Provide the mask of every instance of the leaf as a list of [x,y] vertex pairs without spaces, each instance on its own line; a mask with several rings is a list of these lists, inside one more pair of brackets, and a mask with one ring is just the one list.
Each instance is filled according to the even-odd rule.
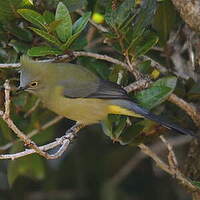
[[130,50],[128,51],[132,51],[134,57],[137,57],[143,55],[149,51],[158,41],[158,36],[153,32],[147,31],[149,32],[144,33],[143,37],[139,38],[136,41],[134,38],[134,42],[132,42],[128,49]]
[[21,6],[22,0],[12,0],[6,1],[0,0],[0,22],[2,23],[6,23],[7,25],[8,21],[10,21],[18,17],[17,10]]
[[11,26],[7,27],[7,30],[13,35],[19,39],[24,41],[27,42],[32,42],[33,37],[32,36],[32,32],[31,34],[30,30],[23,29],[19,27],[14,26]]
[[191,181],[192,184],[200,189],[200,182],[198,181]]
[[42,28],[46,29],[46,24],[47,24],[44,17],[39,13],[33,10],[29,9],[18,9],[17,12],[24,18],[28,21],[37,26],[40,28]]
[[50,33],[56,30],[57,26],[63,21],[60,20],[55,20],[53,21],[49,24],[47,26],[48,33]]
[[118,28],[129,18],[131,13],[134,8],[135,4],[135,0],[125,0],[119,7],[114,10],[111,5],[109,5],[106,11],[105,16],[105,20],[107,23],[109,25],[114,28]]
[[21,53],[25,54],[29,47],[30,49],[30,46],[25,43],[24,43],[20,41],[15,40],[11,40],[9,43],[9,46],[12,46],[15,50],[17,53]]
[[45,39],[49,42],[55,45],[56,46],[60,47],[61,45],[62,47],[62,43],[60,43],[60,41],[54,36],[44,31],[33,27],[28,27],[37,34]]
[[63,52],[59,50],[51,47],[45,46],[41,46],[37,47],[32,47],[32,48],[28,50],[27,55],[30,56],[39,56],[54,55],[58,55],[62,53]]
[[116,128],[113,134],[114,138],[114,139],[118,139],[124,130],[126,126],[126,123],[127,117],[123,116],[121,116],[119,122],[116,126]]
[[79,50],[83,50],[85,46],[86,47],[88,43],[88,42],[85,35],[82,35],[76,39],[70,46],[70,50],[78,51]]
[[141,125],[141,121],[136,123],[135,123],[130,127],[127,128],[126,131],[121,134],[118,140],[119,141],[121,145],[126,145],[132,143],[134,142],[132,141],[134,141],[136,137],[140,135],[145,126],[142,123]]
[[174,27],[175,27],[176,18],[176,10],[175,10],[173,5],[171,1],[163,1],[161,4],[160,2],[158,8],[154,17],[154,20],[153,25],[157,32],[159,36],[159,43],[163,46],[168,41],[169,35],[169,34]]
[[71,38],[72,32],[72,22],[71,17],[67,8],[62,2],[59,2],[58,6],[57,7],[55,16],[55,20],[62,20],[62,22],[56,27],[56,31],[59,38],[62,42],[66,42],[66,41],[70,36]]
[[73,25],[73,34],[62,47],[64,48],[62,49],[67,49],[81,33],[84,29],[87,24],[89,19],[91,15],[91,12],[88,12],[83,15],[85,16],[80,17]]
[[137,38],[141,36],[144,32],[145,28],[150,24],[151,24],[156,8],[156,0],[146,0],[143,7],[141,9],[137,16],[133,25],[131,29],[130,28],[130,33],[128,33],[130,36],[130,38],[128,42],[129,44],[130,42],[132,43],[128,46],[131,47],[133,46],[132,42],[133,44]]
[[115,19],[116,23],[118,26],[119,27],[128,19],[131,13],[133,8],[134,8],[135,4],[135,0],[126,0],[118,7],[120,8],[117,8],[116,12],[117,14]]
[[70,12],[72,12],[78,9],[80,9],[84,7],[86,7],[87,3],[87,0],[67,0],[65,1],[68,8]]
[[109,121],[108,116],[105,120],[101,121],[101,123],[103,131],[105,134],[106,135],[111,138],[113,138],[112,129],[112,122]]
[[53,13],[49,11],[45,10],[47,11],[44,11],[43,16],[47,24],[49,24],[55,20],[55,17]]
[[88,22],[90,17],[91,17],[91,12],[87,12],[74,23],[72,28],[73,34],[80,34],[84,29]]
[[140,106],[149,109],[149,110],[165,101],[169,95],[173,92],[176,86],[177,78],[172,76],[168,77],[165,77],[160,79],[154,83],[153,83],[151,87],[147,89],[137,93],[135,96],[135,98]]
[[45,174],[44,162],[43,162],[42,158],[37,155],[30,155],[16,160],[10,161],[9,160],[8,169],[8,179],[9,185],[12,185],[19,176],[26,176],[31,178],[40,180],[44,178]]

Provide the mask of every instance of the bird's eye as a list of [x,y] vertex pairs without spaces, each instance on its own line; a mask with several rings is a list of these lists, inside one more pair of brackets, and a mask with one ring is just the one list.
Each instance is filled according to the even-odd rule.
[[30,84],[31,87],[35,87],[38,86],[38,82],[36,81],[32,82]]

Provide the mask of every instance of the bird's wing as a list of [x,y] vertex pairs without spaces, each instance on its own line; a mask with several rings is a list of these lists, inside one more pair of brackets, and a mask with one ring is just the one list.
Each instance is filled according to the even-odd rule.
[[129,98],[126,91],[119,85],[113,82],[105,80],[100,80],[98,89],[94,92],[87,96],[89,98],[93,98],[110,99],[129,99]]
[[[122,87],[115,83],[108,81],[99,79],[93,80],[86,79],[80,80],[78,80],[73,77],[70,79],[66,80],[61,84],[63,85],[64,83],[64,96],[70,98],[91,98],[110,99],[127,99],[130,97],[128,97],[126,92]],[[67,86],[70,85],[70,87]]]

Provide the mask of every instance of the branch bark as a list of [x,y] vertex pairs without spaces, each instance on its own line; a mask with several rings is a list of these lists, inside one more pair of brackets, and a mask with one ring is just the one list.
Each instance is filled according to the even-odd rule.
[[200,1],[198,0],[172,0],[173,3],[176,8],[180,13],[181,16],[186,23],[193,29],[199,32],[200,32]]

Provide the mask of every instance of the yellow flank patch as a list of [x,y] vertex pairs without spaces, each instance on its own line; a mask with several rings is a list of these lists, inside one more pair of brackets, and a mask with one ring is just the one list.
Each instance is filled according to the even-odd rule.
[[118,114],[130,116],[137,117],[141,118],[142,116],[132,111],[121,107],[116,105],[110,105],[109,108],[109,113],[112,114]]

